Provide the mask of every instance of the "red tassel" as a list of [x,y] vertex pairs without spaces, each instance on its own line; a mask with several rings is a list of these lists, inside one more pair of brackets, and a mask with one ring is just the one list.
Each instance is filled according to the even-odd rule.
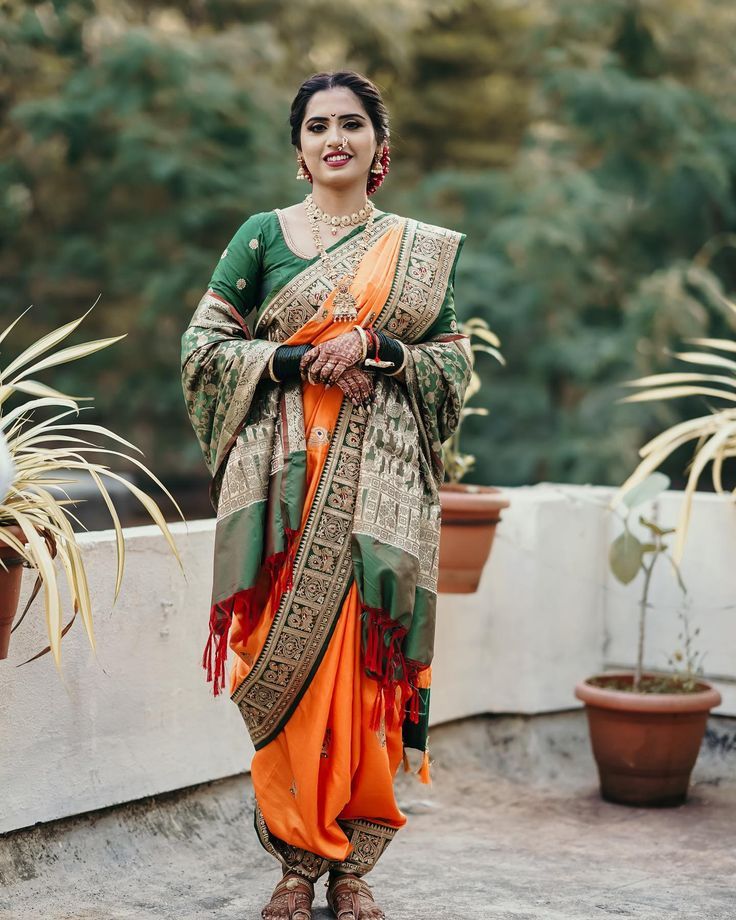
[[296,552],[298,531],[287,528],[284,533],[286,545],[284,550],[274,554],[266,559],[262,565],[255,585],[213,605],[210,614],[209,634],[203,654],[202,664],[206,671],[206,680],[213,683],[213,695],[218,696],[225,687],[225,667],[229,645],[228,636],[233,617],[237,615],[245,642],[257,625],[269,598],[272,600],[272,609],[276,607],[283,593],[293,589],[293,566]]
[[419,716],[420,714],[419,709],[420,695],[418,689],[414,687],[411,694],[409,713],[409,717],[412,723],[417,724],[419,723]]
[[415,665],[411,664],[407,666],[407,677],[406,681],[407,693],[407,701],[409,704],[409,718],[412,723],[418,724],[420,719],[420,694],[417,686],[418,674],[419,668]]
[[209,636],[203,653],[202,666],[207,670],[207,681],[212,682],[212,657],[213,633],[210,628]]
[[[406,705],[411,698],[413,706],[409,718],[419,720],[419,709],[418,694],[412,684],[417,672],[415,667],[409,667],[401,648],[407,629],[395,623],[385,610],[363,606],[363,614],[366,624],[366,638],[364,654],[364,664],[369,675],[375,679],[378,686],[370,726],[375,730],[380,722],[381,700],[386,716],[387,724],[393,728],[403,717]],[[397,705],[397,689],[401,691]]]
[[365,664],[367,668],[375,673],[380,673],[381,667],[381,649],[382,635],[378,618],[368,611],[367,637],[365,659]]
[[218,603],[211,608],[209,634],[203,655],[202,663],[207,673],[207,682],[213,681],[213,695],[218,696],[224,686],[225,674],[225,663],[227,655],[229,630],[232,620],[235,603],[233,598],[229,612],[224,608],[222,604]]

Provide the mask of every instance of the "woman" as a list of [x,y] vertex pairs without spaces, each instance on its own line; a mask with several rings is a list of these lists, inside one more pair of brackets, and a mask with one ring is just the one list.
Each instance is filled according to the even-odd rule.
[[228,648],[232,650],[229,692],[242,713],[256,750],[251,769],[256,798],[255,828],[264,847],[280,861],[283,875],[262,915],[267,920],[310,920],[315,880],[328,872],[328,904],[341,920],[384,918],[363,878],[406,819],[395,802],[392,780],[402,759],[407,770],[414,755],[421,780],[428,782],[427,732],[440,518],[441,444],[455,430],[472,363],[468,339],[457,332],[453,298],[454,273],[464,234],[376,210],[369,198],[382,182],[389,165],[388,115],[376,86],[359,74],[346,71],[316,74],[300,86],[289,119],[300,172],[314,187],[302,204],[249,216],[228,245],[182,339],[183,384],[189,413],[212,476],[210,495],[217,514],[210,634],[203,662],[216,695],[222,689]]

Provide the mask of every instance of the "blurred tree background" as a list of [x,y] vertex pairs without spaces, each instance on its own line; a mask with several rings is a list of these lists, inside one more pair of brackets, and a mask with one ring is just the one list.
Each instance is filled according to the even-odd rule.
[[[728,0],[603,0],[593,4],[499,0],[301,0],[217,0],[144,4],[106,0],[0,3],[0,195],[0,310],[4,324],[34,304],[13,335],[13,350],[64,321],[77,317],[102,295],[74,341],[127,332],[127,338],[113,348],[42,378],[68,392],[95,396],[97,418],[145,450],[145,462],[176,491],[194,478],[203,497],[206,471],[184,409],[179,373],[179,340],[227,239],[250,213],[296,202],[304,195],[289,140],[288,109],[300,82],[316,70],[354,68],[370,76],[384,92],[392,117],[392,172],[375,200],[384,209],[461,229],[468,235],[455,286],[459,317],[483,316],[500,337],[507,367],[479,358],[484,387],[477,399],[491,414],[467,421],[463,447],[478,454],[474,480],[503,486],[546,481],[618,484],[631,470],[643,441],[690,409],[685,403],[620,405],[622,379],[677,368],[670,354],[689,335],[733,335],[720,297],[736,287],[736,99],[732,92],[736,10]],[[676,455],[667,471],[679,485],[687,456]]]

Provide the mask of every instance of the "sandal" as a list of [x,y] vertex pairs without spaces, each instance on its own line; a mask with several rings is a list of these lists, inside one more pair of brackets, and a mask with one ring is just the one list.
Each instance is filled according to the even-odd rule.
[[375,904],[371,890],[367,883],[357,876],[347,875],[328,882],[327,902],[338,920],[385,920],[385,913]]
[[263,920],[311,920],[312,916],[311,908],[314,897],[314,886],[312,882],[303,877],[292,874],[283,877],[279,882],[274,890],[269,903],[263,909],[261,913]]

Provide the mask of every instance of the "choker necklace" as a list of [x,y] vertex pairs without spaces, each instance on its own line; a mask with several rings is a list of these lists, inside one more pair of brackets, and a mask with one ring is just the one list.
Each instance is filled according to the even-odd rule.
[[[319,224],[321,218],[316,213],[324,214],[313,202],[311,194],[305,197],[305,204],[310,223],[315,246],[319,254],[327,276],[337,292],[333,301],[332,322],[351,322],[357,320],[357,303],[349,289],[355,277],[358,267],[370,244],[375,213],[375,209],[370,201],[366,202],[367,207],[360,210],[368,213],[367,221],[348,271],[344,275],[337,271],[326,249],[320,233]],[[343,220],[346,218],[330,218],[330,220]],[[353,215],[348,220],[352,222]],[[360,219],[354,223],[361,223]]]
[[332,235],[336,236],[339,227],[357,226],[365,221],[369,215],[374,209],[373,203],[366,199],[365,205],[351,215],[333,216],[326,213],[315,204],[311,192],[304,198],[308,214],[314,214],[315,218],[330,225]]

